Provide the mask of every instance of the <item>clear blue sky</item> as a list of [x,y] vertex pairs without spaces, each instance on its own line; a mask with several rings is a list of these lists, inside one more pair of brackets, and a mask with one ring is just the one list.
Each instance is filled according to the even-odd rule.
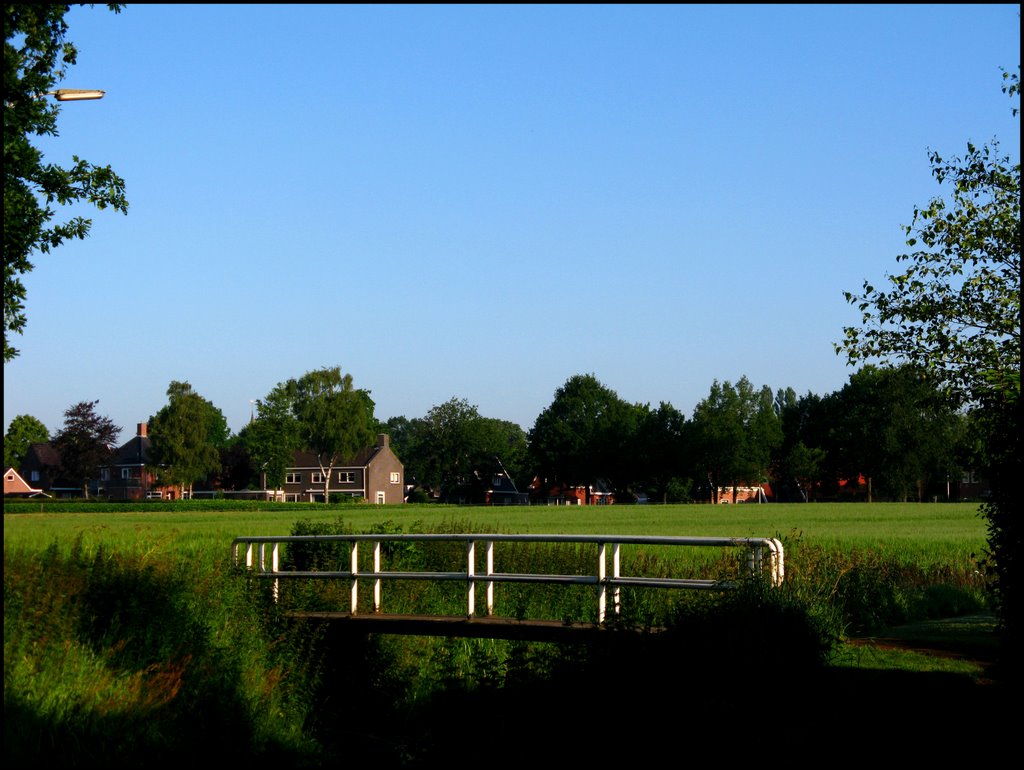
[[999,67],[1016,72],[1020,60],[1019,5],[926,5],[905,6],[500,6],[130,5],[117,16],[101,6],[74,9],[67,18],[80,56],[63,86],[106,89],[104,100],[63,105],[59,138],[43,144],[47,159],[66,164],[74,153],[125,177],[130,213],[84,211],[95,221],[89,238],[36,257],[26,280],[28,329],[12,341],[23,353],[4,367],[4,419],[30,413],[56,432],[71,404],[91,399],[124,430],[122,440],[164,405],[171,380],[186,381],[224,412],[234,432],[249,420],[251,405],[280,381],[337,364],[373,395],[377,418],[418,417],[455,396],[528,430],[569,376],[591,373],[629,402],[670,403],[689,416],[715,379],[825,394],[841,389],[852,371],[831,347],[858,318],[841,293],[894,272],[913,210],[940,191],[930,175],[927,148],[951,155],[998,136],[1005,152],[1019,159],[1019,119],[1012,118]]

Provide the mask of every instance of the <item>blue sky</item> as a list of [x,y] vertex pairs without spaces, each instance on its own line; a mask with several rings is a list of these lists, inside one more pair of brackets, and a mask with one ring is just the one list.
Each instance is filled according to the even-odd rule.
[[94,222],[90,238],[36,257],[27,284],[28,329],[12,341],[22,354],[4,367],[4,421],[30,413],[56,432],[69,406],[88,399],[124,429],[123,439],[164,405],[171,380],[186,381],[223,411],[233,432],[249,420],[251,400],[312,369],[338,365],[373,395],[377,418],[418,417],[452,398],[464,398],[486,416],[530,426],[570,376],[591,373],[628,402],[672,404],[689,416],[715,379],[825,394],[843,387],[852,371],[831,347],[858,318],[841,294],[893,272],[913,210],[940,191],[929,174],[928,148],[950,155],[998,136],[1004,152],[1019,159],[1019,124],[1002,92],[1001,67],[1016,72],[1020,49],[1018,5],[710,6],[586,6],[130,5],[117,16],[100,6],[73,9],[67,20],[80,57],[62,86],[106,89],[103,101],[64,104],[58,138],[41,143],[48,160],[67,164],[74,153],[126,178],[129,214],[83,210]]

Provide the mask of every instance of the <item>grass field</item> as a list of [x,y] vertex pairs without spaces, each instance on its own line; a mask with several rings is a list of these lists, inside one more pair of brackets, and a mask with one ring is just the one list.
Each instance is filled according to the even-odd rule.
[[5,548],[37,550],[54,544],[65,547],[79,538],[86,551],[100,544],[134,554],[187,554],[200,558],[227,557],[233,537],[287,535],[297,520],[342,521],[358,532],[387,521],[407,532],[442,526],[463,531],[545,534],[623,534],[689,536],[777,537],[785,543],[796,541],[843,551],[871,549],[922,567],[982,555],[987,531],[976,504],[815,503],[799,504],[594,506],[588,507],[543,506],[479,507],[427,505],[378,506],[350,505],[311,508],[272,504],[261,510],[194,511],[158,504],[124,512],[92,513],[87,506],[74,513],[8,513],[4,517]]
[[[705,701],[685,704],[688,721],[699,707],[736,721],[743,713],[734,692],[751,690],[747,671],[788,684],[789,705],[804,730],[816,719],[822,729],[861,719],[863,704],[900,702],[944,718],[940,705],[952,698],[987,704],[984,661],[972,654],[944,654],[968,634],[983,647],[993,634],[979,571],[987,529],[974,504],[805,504],[572,507],[324,506],[275,505],[253,510],[157,504],[102,512],[87,504],[68,510],[46,502],[41,507],[5,506],[5,757],[21,763],[47,760],[60,766],[135,766],[157,755],[170,761],[248,759],[317,768],[364,759],[391,766],[430,767],[470,737],[488,751],[490,731],[501,727],[500,744],[546,751],[545,733],[584,742],[593,706],[613,683],[636,731],[681,729],[669,708],[653,721],[638,704],[664,694],[651,669]],[[575,651],[473,640],[380,637],[342,655],[316,653],[311,635],[282,624],[262,595],[229,568],[231,541],[238,536],[287,536],[300,521],[369,531],[386,523],[387,531],[779,537],[786,547],[786,588],[777,600],[739,605],[739,615],[693,615],[709,629],[681,636],[664,661],[631,654],[605,672],[599,655],[588,662],[600,676],[581,676]],[[792,673],[821,640],[814,628],[871,628],[870,634],[838,644],[828,667],[796,687]],[[707,659],[719,659],[728,674],[733,657],[758,661],[737,666],[727,684]],[[885,626],[895,617],[916,621],[902,633]],[[704,670],[704,688],[694,690],[692,676]],[[715,715],[705,728],[725,727],[727,723]],[[942,620],[955,615],[975,618],[969,623]],[[764,627],[754,616],[771,607]],[[546,567],[552,554],[536,554]],[[736,722],[746,729],[770,725]],[[828,631],[830,641],[847,634]]]

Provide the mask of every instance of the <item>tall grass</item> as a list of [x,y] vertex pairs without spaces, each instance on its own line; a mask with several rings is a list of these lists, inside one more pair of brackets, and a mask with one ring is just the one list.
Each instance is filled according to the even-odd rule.
[[75,541],[66,552],[52,546],[40,552],[4,548],[5,757],[26,761],[39,756],[65,767],[127,767],[191,756],[200,744],[209,758],[280,757],[300,762],[311,754],[313,744],[302,730],[308,703],[308,682],[316,672],[304,667],[310,642],[284,630],[269,607],[259,607],[242,578],[230,575],[224,566],[198,572],[170,558],[156,560],[118,554],[101,547],[89,554]]
[[[644,703],[652,681],[671,691],[688,691],[713,713],[734,713],[752,672],[783,671],[789,677],[820,670],[843,637],[910,619],[968,613],[984,606],[984,577],[977,557],[984,545],[984,525],[968,507],[921,506],[908,513],[897,507],[851,505],[819,510],[812,506],[635,506],[616,510],[512,510],[351,506],[279,511],[194,511],[148,507],[144,512],[4,514],[5,757],[23,765],[41,758],[64,767],[131,767],[202,759],[212,761],[268,760],[300,768],[372,759],[386,766],[432,766],[453,746],[487,748],[482,735],[496,723],[518,724],[519,713],[535,714],[534,738],[593,728],[585,717],[601,704]],[[646,637],[615,633],[605,647],[384,636],[328,639],[284,619],[284,610],[346,607],[347,586],[289,581],[278,605],[270,600],[268,583],[251,581],[229,566],[229,544],[236,535],[277,535],[351,530],[401,532],[550,532],[782,536],[786,554],[786,585],[778,592],[750,582],[732,595],[625,590],[626,625],[665,627],[668,631]],[[497,592],[499,615],[593,621],[594,589],[506,585]],[[503,556],[502,570],[567,574],[593,571],[593,553],[574,545],[519,545]],[[719,576],[736,568],[731,556],[679,559],[657,549],[626,549],[624,572],[689,577]],[[388,611],[462,613],[465,588],[414,582],[387,586]],[[386,554],[390,568],[445,569],[465,559],[462,544],[440,549],[405,543]],[[286,557],[308,565],[347,564],[347,553],[294,549]],[[660,716],[638,710],[635,729],[658,727]],[[912,526],[885,517],[910,517]]]

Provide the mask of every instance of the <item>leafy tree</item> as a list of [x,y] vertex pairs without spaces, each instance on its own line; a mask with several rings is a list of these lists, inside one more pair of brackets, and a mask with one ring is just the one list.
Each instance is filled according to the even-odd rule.
[[83,488],[83,496],[88,497],[88,481],[97,477],[99,468],[109,464],[116,446],[116,442],[121,430],[108,417],[98,415],[95,410],[98,400],[77,403],[64,412],[65,422],[51,442],[61,459],[59,478],[61,482]]
[[797,441],[797,443],[791,446],[784,456],[785,467],[788,476],[795,480],[803,500],[808,501],[813,499],[813,490],[815,482],[819,479],[826,455],[825,450],[819,447],[809,447],[801,441]]
[[907,365],[896,368],[867,365],[851,376],[847,385],[837,394],[833,419],[834,445],[841,473],[847,478],[867,477],[869,487],[869,501],[875,495],[906,502],[912,495],[921,501],[926,486],[946,477],[953,467],[956,442],[957,418],[949,402],[943,398],[930,378],[914,366]]
[[44,443],[49,441],[49,432],[43,423],[31,415],[18,415],[12,419],[4,438],[4,467],[19,469],[32,443]]
[[443,496],[447,496],[468,483],[476,462],[477,453],[471,425],[481,418],[476,407],[465,400],[453,397],[446,402],[432,407],[424,417],[412,420],[408,462],[412,475],[423,487],[440,490]]
[[255,471],[254,465],[243,435],[241,430],[238,435],[232,436],[225,445],[219,448],[219,456],[220,472],[213,481],[217,488],[230,490],[255,489],[260,480],[258,475]]
[[193,485],[221,469],[219,450],[226,445],[229,435],[226,420],[220,410],[193,390],[188,382],[171,381],[167,391],[168,404],[149,420],[150,460],[158,469],[158,475],[167,483],[180,486],[184,497],[186,489],[191,496]]
[[494,418],[480,417],[476,427],[477,468],[481,471],[490,471],[496,461],[514,483],[525,486],[529,469],[527,435],[520,425],[510,421]]
[[727,486],[735,487],[743,483],[756,484],[766,479],[774,451],[782,440],[781,422],[776,412],[774,398],[768,385],[756,391],[745,375],[734,386],[727,381],[721,385],[717,380],[713,381],[708,398],[698,403],[693,416],[695,450],[700,468],[710,487],[709,496],[713,502],[718,502],[718,489]]
[[662,502],[678,502],[693,481],[688,478],[690,470],[689,435],[686,416],[669,403],[661,402],[656,410],[643,409],[636,437],[636,447],[637,469],[634,480],[641,483],[649,494],[659,497]]
[[390,445],[393,452],[405,463],[412,429],[412,421],[404,416],[390,417],[387,421],[378,423],[377,433],[389,434],[390,439]]
[[[85,239],[92,221],[77,215],[63,223],[52,223],[55,213],[52,204],[71,205],[84,200],[102,210],[109,207],[126,214],[128,205],[124,195],[124,182],[109,166],[97,167],[75,156],[70,169],[44,162],[42,154],[33,144],[33,136],[56,136],[60,105],[48,103],[45,97],[67,75],[67,68],[76,64],[77,50],[66,38],[68,27],[65,18],[70,5],[42,3],[34,4],[8,4],[4,6],[5,53],[4,58],[4,237],[4,363],[19,355],[10,342],[11,333],[22,333],[27,320],[25,309],[26,290],[21,277],[33,269],[32,252],[46,253],[72,238]],[[117,13],[122,5],[112,4],[107,7]]]
[[538,417],[528,435],[530,453],[539,475],[548,481],[577,485],[589,485],[597,478],[607,478],[621,488],[629,482],[623,480],[621,470],[633,445],[632,440],[638,425],[639,411],[597,380],[594,374],[572,376],[556,391],[553,401]]
[[476,406],[461,398],[453,397],[446,402],[432,407],[424,417],[410,420],[404,417],[390,419],[381,429],[391,434],[392,447],[404,463],[407,477],[428,489],[437,489],[445,498],[464,493],[473,486],[476,479],[504,469],[513,481],[521,480],[527,469],[527,449],[525,432],[516,423],[481,416]]
[[[1021,530],[1017,483],[1024,475],[1020,447],[1020,163],[1000,153],[998,141],[980,147],[968,142],[966,154],[945,159],[936,152],[929,152],[932,174],[945,193],[915,211],[910,225],[904,227],[911,252],[896,256],[904,271],[888,278],[889,290],[878,290],[866,280],[861,291],[844,296],[862,312],[861,325],[844,329],[845,338],[835,347],[851,364],[873,359],[892,359],[914,363],[931,373],[957,402],[978,405],[988,429],[986,444],[994,499],[984,510],[988,520],[989,542],[996,577],[995,594],[1010,666],[1018,660]],[[1019,98],[1019,66],[1018,74],[1004,73],[1003,91],[1013,99]]]
[[[910,362],[930,371],[960,401],[977,402],[993,389],[1019,392],[1021,349],[1020,322],[1020,165],[999,152],[998,140],[980,147],[968,142],[966,155],[943,159],[937,151],[928,152],[933,176],[951,198],[935,197],[923,208],[915,208],[911,224],[903,227],[912,251],[895,257],[905,268],[896,276],[886,276],[891,288],[881,291],[865,280],[860,293],[843,292],[847,302],[858,307],[862,315],[860,326],[844,327],[845,339],[834,347],[852,363],[876,359],[894,359]],[[1019,96],[1018,77],[1004,73],[1006,93]]]
[[372,444],[376,422],[373,415],[374,404],[368,391],[354,389],[352,375],[341,373],[340,366],[310,371],[296,380],[290,380],[285,386],[287,391],[294,394],[293,413],[297,421],[299,442],[303,447],[316,455],[324,481],[324,502],[329,502],[330,480],[334,467],[344,459],[353,457],[357,452]]
[[294,383],[279,383],[265,398],[256,401],[256,418],[240,432],[256,471],[264,473],[266,488],[279,489],[284,485],[286,471],[292,462],[292,451],[300,449],[299,426],[294,413],[295,392]]
[[809,392],[798,398],[790,388],[776,395],[776,406],[781,422],[783,437],[773,464],[773,475],[776,499],[783,501],[797,499],[808,501],[816,499],[818,491],[829,486],[828,492],[834,491],[840,473],[834,469],[834,457],[832,451],[832,426],[834,419],[830,407],[833,402],[830,396],[825,398]]

